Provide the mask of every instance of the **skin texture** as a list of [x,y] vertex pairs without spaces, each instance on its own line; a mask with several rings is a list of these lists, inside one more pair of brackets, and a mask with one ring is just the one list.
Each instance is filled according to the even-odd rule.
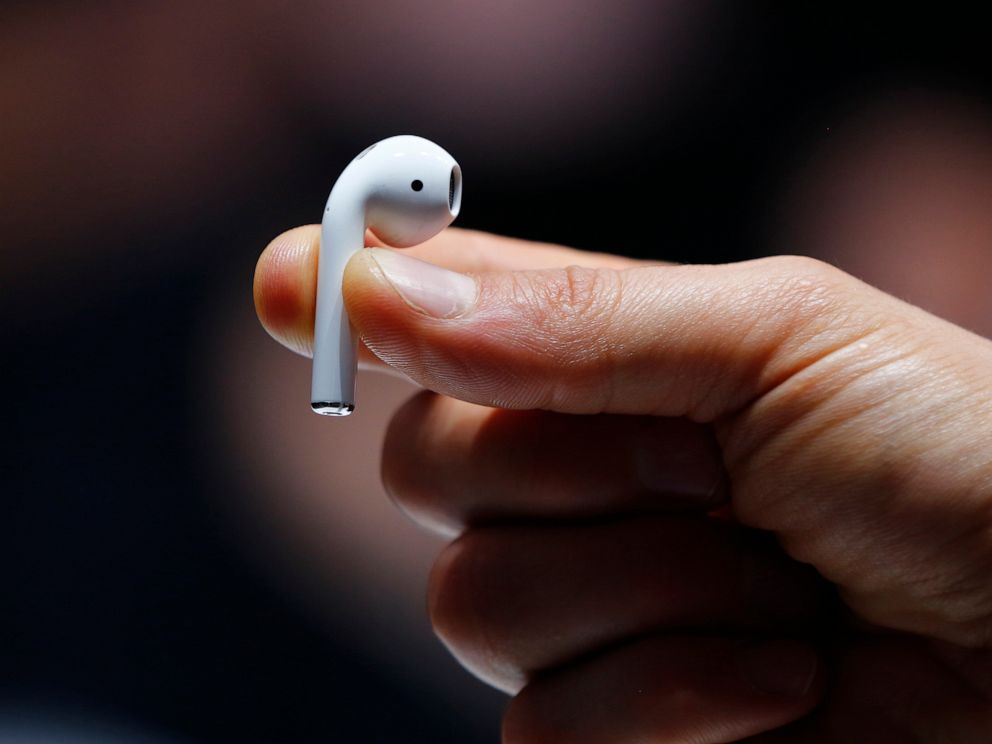
[[[431,573],[428,606],[439,637],[472,673],[513,695],[502,732],[506,742],[984,742],[992,728],[992,344],[809,258],[781,257],[721,266],[662,266],[450,229],[425,245],[401,253],[474,276],[475,290],[459,313],[435,319],[387,278],[397,265],[365,250],[350,262],[343,287],[349,315],[364,340],[366,359],[396,368],[427,388],[398,411],[385,437],[383,478],[397,504],[421,524],[454,538]],[[260,318],[273,337],[306,354],[312,327],[317,228],[306,226],[280,236],[263,253],[256,272],[255,297]],[[399,265],[427,288],[440,275],[413,259]]]

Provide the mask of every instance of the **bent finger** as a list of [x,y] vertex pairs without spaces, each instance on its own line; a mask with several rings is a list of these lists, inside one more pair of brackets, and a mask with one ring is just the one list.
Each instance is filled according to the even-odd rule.
[[717,520],[698,516],[624,520],[613,523],[491,527],[470,530],[442,552],[431,574],[428,604],[434,629],[459,661],[481,679],[504,690],[515,691],[534,674],[646,633],[689,628],[714,632],[750,630],[795,632],[798,627],[812,628],[829,607],[827,585],[811,568],[787,559],[770,536]]
[[545,744],[552,741],[573,744],[633,744],[637,742],[692,742],[696,744],[715,744],[733,741],[781,726],[808,713],[822,695],[823,673],[815,651],[804,643],[784,639],[753,642],[691,636],[665,636],[645,638],[558,671],[529,684],[510,704],[504,719],[505,744]]
[[484,407],[427,392],[412,397],[392,418],[383,445],[382,474],[386,490],[406,512],[425,527],[450,534],[467,526],[520,518],[571,518],[620,513],[715,509],[727,496],[720,454],[710,428],[684,419],[609,415],[579,417],[544,411],[516,411]]

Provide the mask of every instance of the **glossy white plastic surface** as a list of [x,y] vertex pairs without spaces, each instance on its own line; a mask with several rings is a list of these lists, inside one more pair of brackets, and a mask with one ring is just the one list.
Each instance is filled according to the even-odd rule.
[[342,289],[344,269],[352,254],[364,248],[365,231],[369,227],[383,242],[396,247],[409,247],[432,237],[453,221],[459,212],[461,199],[461,171],[455,160],[444,150],[428,140],[408,134],[384,139],[363,151],[342,172],[330,193],[323,216],[319,257],[311,398],[311,406],[315,412],[325,415],[347,415],[354,410],[357,363],[357,339],[344,308]]

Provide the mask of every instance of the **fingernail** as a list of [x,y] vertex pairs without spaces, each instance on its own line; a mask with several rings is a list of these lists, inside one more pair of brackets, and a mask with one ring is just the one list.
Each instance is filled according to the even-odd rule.
[[463,314],[475,304],[477,295],[477,285],[472,277],[448,270],[392,250],[369,247],[368,252],[381,271],[383,275],[408,305],[422,313],[437,318],[453,318]]
[[760,692],[792,698],[799,698],[805,695],[809,689],[815,676],[818,662],[816,653],[812,648],[800,642],[788,640],[779,640],[741,647],[737,652],[737,661],[742,674],[749,684]]
[[[698,432],[686,432],[686,440],[673,441],[671,432],[665,429],[665,421],[653,426],[649,424],[639,431],[634,443],[634,461],[637,478],[646,491],[676,495],[717,499],[722,481],[722,465],[716,452],[711,450],[702,439],[698,442],[688,440],[698,438]],[[693,498],[689,503],[698,503],[700,499]]]

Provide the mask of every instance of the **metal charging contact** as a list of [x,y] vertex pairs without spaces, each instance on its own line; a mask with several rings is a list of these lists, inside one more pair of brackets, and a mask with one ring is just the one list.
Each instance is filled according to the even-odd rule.
[[327,402],[322,401],[311,403],[311,407],[314,412],[321,415],[332,416],[346,416],[351,414],[355,408],[354,404],[347,404],[339,402]]

